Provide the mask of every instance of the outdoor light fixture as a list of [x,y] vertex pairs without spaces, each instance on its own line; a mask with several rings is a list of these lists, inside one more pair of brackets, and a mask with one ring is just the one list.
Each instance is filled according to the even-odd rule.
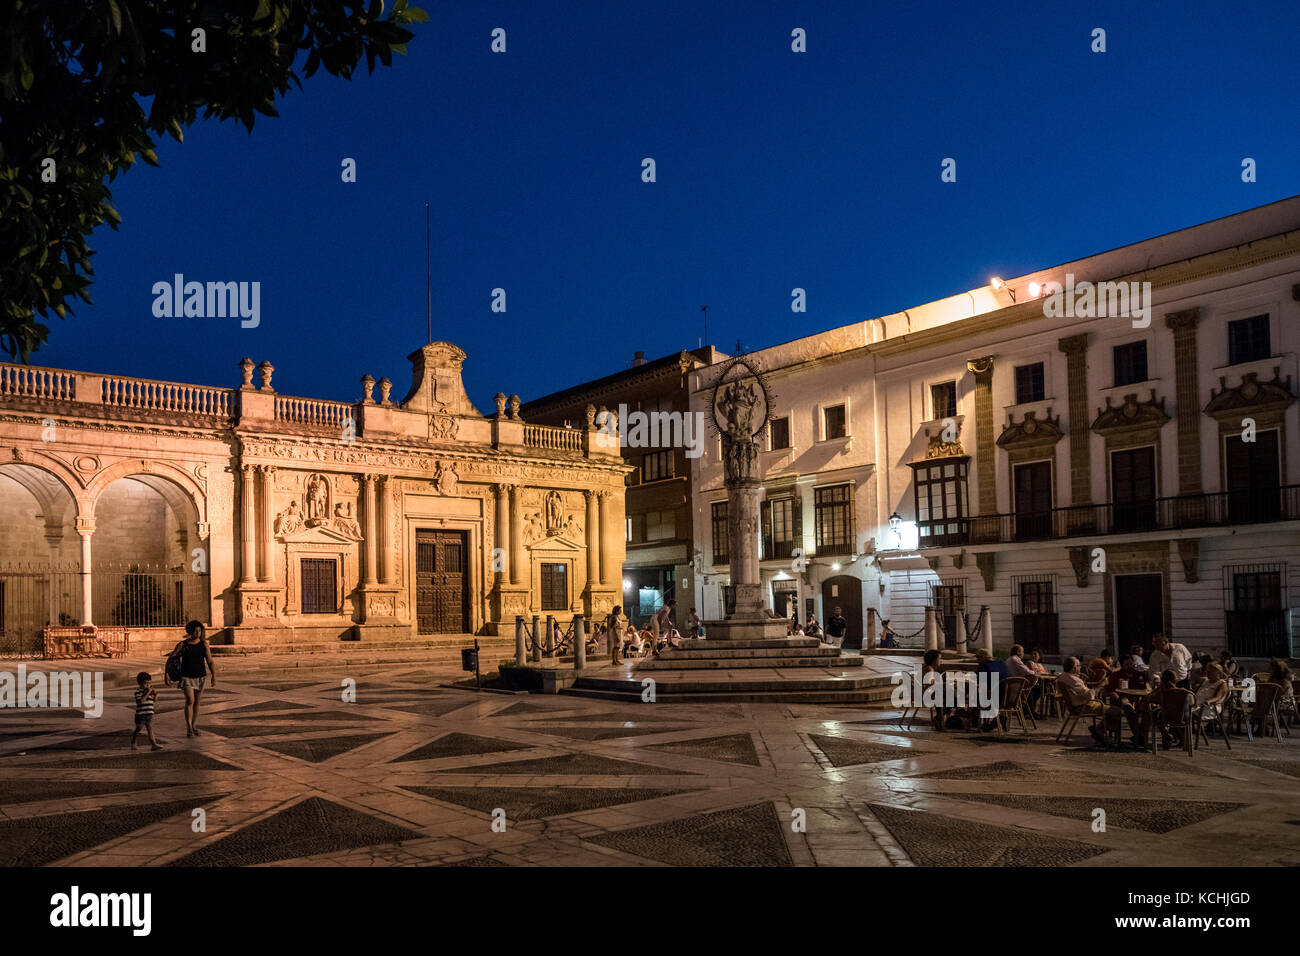
[[840,563],[836,562],[831,565],[832,570],[838,572],[841,568]]
[[1035,281],[1031,281],[1028,286],[1028,290],[1031,297],[1036,298],[1038,297],[1041,291],[1041,285]]
[[994,291],[1005,291],[1014,304],[1016,300],[1015,292],[1000,278],[995,276],[990,278],[990,284]]
[[889,517],[889,524],[891,531],[898,533],[902,520],[900,515],[896,511]]
[[631,590],[633,586],[632,582],[628,579],[624,579],[623,586],[624,590]]

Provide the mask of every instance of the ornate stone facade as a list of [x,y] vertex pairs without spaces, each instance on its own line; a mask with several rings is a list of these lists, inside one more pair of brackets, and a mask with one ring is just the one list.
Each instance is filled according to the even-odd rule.
[[[271,363],[261,363],[261,388],[252,385],[253,361],[241,362],[243,385],[219,389],[0,364],[0,495],[33,496],[53,555],[74,558],[82,598],[71,617],[107,625],[125,613],[95,585],[96,518],[109,487],[125,479],[145,508],[157,497],[166,517],[159,549],[167,566],[157,573],[165,611],[135,627],[133,641],[173,642],[182,615],[208,622],[217,641],[263,645],[347,639],[396,639],[446,633],[490,633],[512,626],[514,614],[603,614],[620,598],[623,543],[622,495],[625,473],[616,440],[584,428],[575,442],[568,430],[525,424],[517,413],[485,418],[469,401],[460,378],[464,352],[441,341],[412,353],[414,384],[400,405],[387,400],[391,383],[381,378],[382,399],[373,401],[373,377],[362,378],[363,398],[354,404],[282,396],[270,389]],[[149,520],[132,520],[129,495],[112,520],[148,535]],[[184,596],[168,604],[169,574],[186,576]],[[32,557],[0,549],[0,565]],[[14,502],[15,514],[33,512],[31,505]],[[39,608],[32,619],[55,617]]]

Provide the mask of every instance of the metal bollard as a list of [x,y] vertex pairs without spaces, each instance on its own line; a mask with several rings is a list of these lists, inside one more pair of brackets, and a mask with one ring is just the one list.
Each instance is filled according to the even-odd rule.
[[573,657],[575,670],[585,669],[586,661],[584,618],[582,614],[577,614],[574,619],[573,628],[574,652]]

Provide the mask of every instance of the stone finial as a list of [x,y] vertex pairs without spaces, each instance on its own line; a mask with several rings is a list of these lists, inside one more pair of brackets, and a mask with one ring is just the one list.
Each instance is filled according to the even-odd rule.
[[508,400],[510,408],[510,419],[518,421],[522,421],[519,411],[521,400],[517,394],[511,394]]
[[271,392],[275,391],[271,386],[272,374],[274,370],[274,366],[268,361],[265,360],[258,365],[261,382],[260,389]]
[[363,390],[363,403],[368,404],[373,404],[373,390],[375,383],[375,379],[367,372],[360,380]]
[[594,404],[589,403],[585,409],[585,413],[586,425],[589,430],[594,428],[596,414],[597,410]]
[[240,388],[245,390],[249,390],[253,389],[252,379],[255,366],[254,362],[250,357],[245,357],[240,361],[239,366],[241,370],[242,381]]
[[383,377],[379,380],[380,396],[380,400],[381,404],[386,406],[390,404],[390,395],[392,387],[392,383],[387,377]]
[[505,410],[507,401],[507,397],[504,393],[499,392],[494,396],[494,400],[496,407],[496,416],[499,418],[506,418]]

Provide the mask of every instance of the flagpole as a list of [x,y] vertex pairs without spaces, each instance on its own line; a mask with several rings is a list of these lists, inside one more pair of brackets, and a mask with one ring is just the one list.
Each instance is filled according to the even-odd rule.
[[426,302],[427,324],[427,343],[432,345],[431,298],[431,263],[430,240],[430,205],[427,200],[425,204],[426,210]]

